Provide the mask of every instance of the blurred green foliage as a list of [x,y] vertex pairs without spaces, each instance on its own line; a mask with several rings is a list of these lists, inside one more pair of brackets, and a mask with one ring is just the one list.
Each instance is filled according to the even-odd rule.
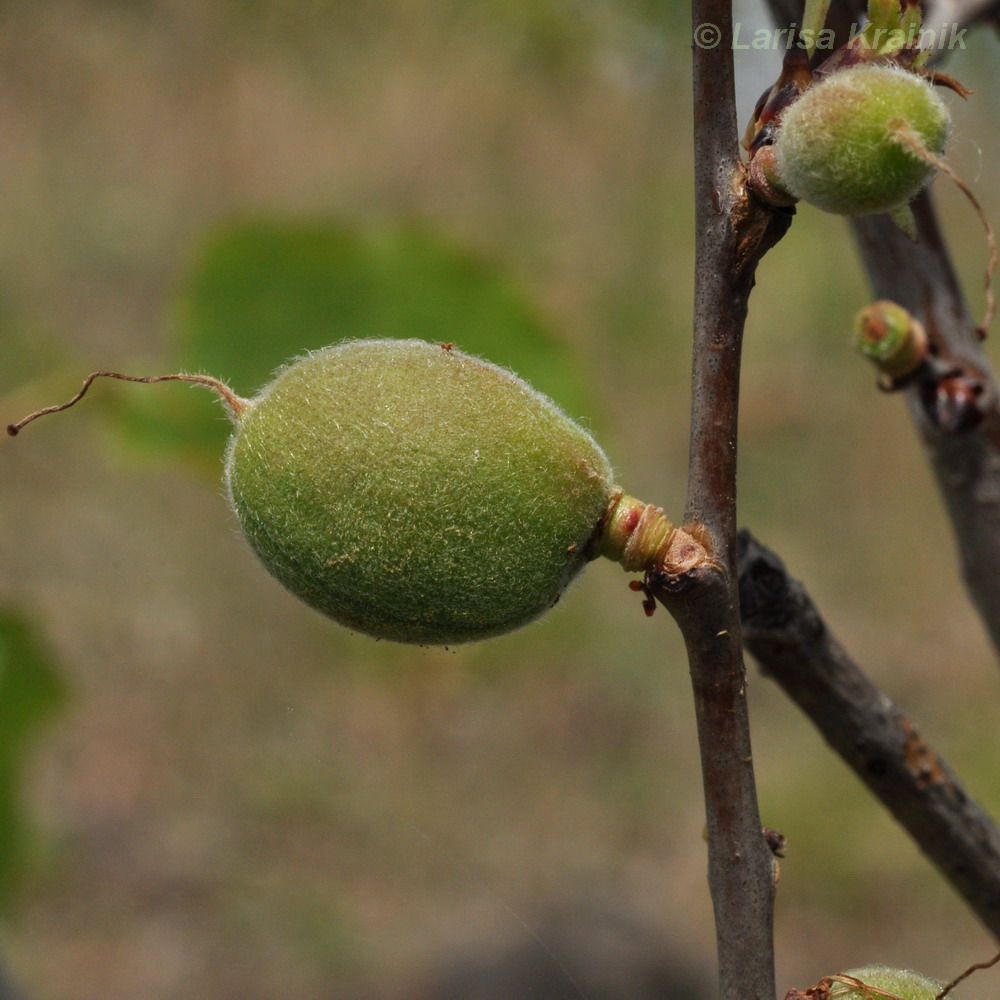
[[28,844],[30,827],[21,798],[22,780],[34,739],[42,724],[49,721],[64,700],[64,687],[50,654],[39,639],[35,629],[23,616],[9,609],[0,609],[0,908],[7,909],[13,900],[32,854]]
[[2,364],[0,364],[0,392],[6,392],[34,377],[44,363],[44,338],[16,311],[7,288],[0,288],[0,342],[3,348]]
[[[416,338],[434,342],[453,342],[462,349],[510,368],[575,415],[594,411],[574,353],[558,338],[514,280],[497,264],[462,248],[430,228],[405,223],[355,227],[334,222],[277,219],[235,221],[218,228],[198,255],[180,295],[173,359],[180,369],[221,377],[239,394],[252,396],[281,364],[306,352],[351,338]],[[216,470],[228,429],[199,394],[132,393],[118,397],[120,424],[133,444],[162,459],[165,446],[202,458]]]

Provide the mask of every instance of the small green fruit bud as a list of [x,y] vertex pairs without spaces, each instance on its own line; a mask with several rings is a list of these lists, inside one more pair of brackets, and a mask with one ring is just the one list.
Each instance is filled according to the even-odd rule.
[[[874,1000],[884,994],[889,994],[902,1000],[934,1000],[943,988],[943,984],[912,971],[895,969],[883,966],[875,965],[852,970],[836,978],[836,1000]],[[866,991],[863,987],[872,987],[881,994],[870,990]],[[948,993],[950,1000],[957,1000],[954,994]]]
[[919,154],[921,147],[934,158],[943,151],[950,127],[950,113],[929,82],[909,71],[872,62],[834,72],[808,88],[783,114],[774,142],[776,174],[781,186],[796,197],[834,214],[857,215],[886,212],[908,203],[932,178],[936,169],[929,159]]
[[864,307],[856,316],[854,326],[854,341],[859,352],[872,361],[883,374],[892,382],[903,379],[912,374],[925,362],[930,349],[928,337],[924,326],[904,308],[896,303],[886,300],[881,300]]
[[609,462],[592,437],[547,399],[506,370],[454,350],[416,340],[345,342],[290,363],[239,415],[225,465],[229,496],[248,539],[267,570],[302,600],[345,625],[380,638],[424,644],[450,644],[489,637],[525,625],[553,605],[588,559],[588,543],[605,514],[613,488]]

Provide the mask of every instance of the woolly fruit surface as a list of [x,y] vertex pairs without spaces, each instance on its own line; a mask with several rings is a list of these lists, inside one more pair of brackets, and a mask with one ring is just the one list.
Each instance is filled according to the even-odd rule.
[[936,156],[943,152],[950,128],[950,113],[930,83],[910,71],[879,64],[866,63],[836,72],[809,87],[784,113],[774,143],[776,176],[781,186],[798,198],[833,214],[860,215],[888,211],[906,204],[933,178],[935,168],[899,139],[901,127],[915,135],[928,152]]
[[[899,997],[903,1000],[935,1000],[943,984],[910,970],[902,970],[878,965],[874,965],[849,971],[845,975],[856,979],[865,984]],[[878,994],[868,996],[858,987],[845,988],[844,984],[837,984],[837,1000],[881,1000]],[[953,994],[949,994],[949,1000],[958,1000]]]
[[314,352],[286,366],[240,414],[225,462],[229,498],[253,549],[270,572],[300,599],[348,627],[381,638],[420,644],[450,644],[490,637],[524,625],[551,607],[586,562],[586,546],[607,508],[612,483],[610,463],[592,437],[545,397],[505,369],[454,350],[416,340],[360,340]]

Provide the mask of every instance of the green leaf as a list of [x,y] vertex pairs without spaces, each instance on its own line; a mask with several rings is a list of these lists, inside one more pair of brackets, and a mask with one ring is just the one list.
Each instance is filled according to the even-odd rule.
[[64,701],[64,687],[50,656],[29,624],[12,610],[0,609],[0,908],[9,906],[30,858],[28,848],[30,827],[24,816],[20,799],[21,781],[31,747],[31,743],[42,723],[48,720]]
[[907,0],[901,11],[899,0],[869,0],[868,9],[869,23],[862,35],[866,47],[876,54],[891,55],[899,52],[919,34],[921,23],[921,13],[919,5],[913,0]]
[[867,13],[868,19],[873,27],[890,30],[899,26],[900,13],[898,0],[869,0]]
[[918,0],[906,0],[906,5],[901,13],[900,22],[900,27],[905,36],[909,40],[918,39],[922,25],[922,11]]
[[[243,396],[255,393],[281,364],[310,350],[357,337],[420,338],[435,342],[453,342],[462,349],[509,367],[558,402],[575,418],[594,412],[570,350],[552,331],[515,280],[493,261],[458,246],[434,230],[410,224],[362,228],[331,222],[286,220],[233,222],[216,231],[198,256],[178,307],[176,364],[182,369],[215,375]],[[127,396],[125,417],[131,438],[149,452],[169,447],[209,456],[216,469],[229,427],[219,410],[197,393],[160,387]]]

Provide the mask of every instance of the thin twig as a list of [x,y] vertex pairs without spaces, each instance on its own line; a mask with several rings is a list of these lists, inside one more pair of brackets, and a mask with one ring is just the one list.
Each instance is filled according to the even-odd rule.
[[[930,192],[924,191],[913,204],[919,242],[914,243],[885,216],[870,216],[852,219],[852,227],[875,297],[893,300],[904,306],[926,326],[941,361],[953,365],[965,384],[973,387],[979,395],[976,404],[982,420],[960,433],[943,433],[928,416],[925,400],[937,387],[917,379],[907,392],[914,423],[921,436],[949,514],[966,586],[996,649],[1000,649],[1000,501],[1000,390],[988,359],[980,344],[982,332],[973,323],[938,222]],[[946,20],[957,31],[1000,9],[999,1],[964,0],[959,4],[941,0],[928,6],[926,22],[930,28]],[[935,60],[945,57],[946,51],[934,51]]]
[[[870,280],[874,297],[898,302],[922,322],[932,340],[939,363],[925,378],[914,381],[906,391],[912,416],[923,441],[949,515],[966,586],[996,648],[1000,650],[1000,497],[1000,413],[997,408],[1000,394],[989,362],[983,351],[950,259],[929,194],[925,192],[913,204],[919,239],[915,244],[885,216],[868,216],[851,221]],[[943,388],[934,381],[934,371],[948,366],[978,394],[974,402],[982,419],[958,433],[944,431],[928,417],[926,402]]]
[[[773,857],[761,829],[752,761],[734,561],[736,513],[735,494],[740,355],[747,305],[757,261],[787,228],[789,216],[764,209],[747,196],[739,156],[731,46],[725,43],[714,48],[694,47],[695,186],[697,225],[691,431],[686,528],[710,549],[711,559],[681,581],[653,573],[647,576],[648,590],[666,605],[680,626],[688,653],[699,736],[708,831],[709,879],[715,916],[721,1000],[773,1000],[775,993],[773,951]],[[731,0],[693,0],[693,28],[712,26],[718,39],[732,38]]]
[[745,532],[740,535],[740,591],[746,649],[758,660],[765,674],[774,680],[811,720],[834,749],[898,821],[992,933],[1000,939],[1000,831],[986,812],[973,800],[944,761],[922,737],[904,712],[868,678],[832,635],[801,585],[790,578],[778,558]]

